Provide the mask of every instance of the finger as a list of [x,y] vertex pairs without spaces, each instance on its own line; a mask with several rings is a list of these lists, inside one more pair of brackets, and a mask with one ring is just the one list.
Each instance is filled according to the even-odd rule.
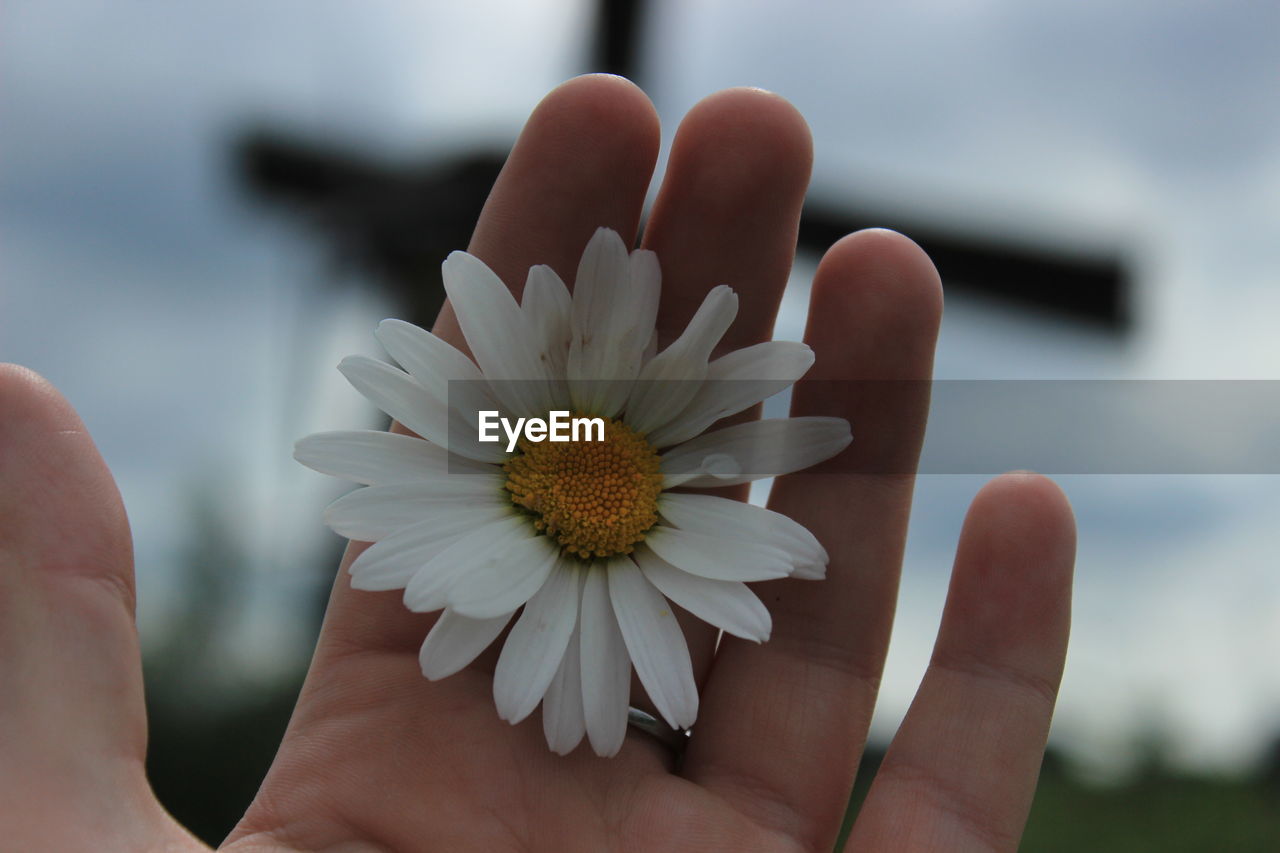
[[837,415],[850,420],[855,440],[843,454],[816,470],[779,479],[769,506],[798,520],[818,536],[831,556],[826,581],[785,580],[756,587],[775,620],[772,638],[760,647],[727,637],[715,661],[686,765],[690,776],[733,802],[740,810],[795,838],[805,849],[830,850],[838,827],[871,715],[890,631],[913,479],[907,474],[855,474],[854,470],[912,471],[918,454],[927,410],[927,388],[923,382],[865,382],[861,380],[920,380],[929,377],[942,301],[937,273],[923,252],[906,238],[888,231],[865,231],[842,239],[825,255],[815,276],[806,337],[817,357],[809,377],[793,393],[793,415]]
[[785,99],[763,90],[740,88],[722,91],[700,101],[683,120],[674,139],[666,174],[645,233],[644,246],[657,252],[663,270],[663,296],[659,314],[660,332],[674,338],[684,328],[710,289],[728,283],[739,296],[739,313],[721,346],[737,349],[769,338],[794,257],[800,213],[811,170],[812,146],[809,130],[800,114]]
[[[134,585],[131,544],[123,508],[112,478],[77,415],[53,387],[29,370],[7,365],[0,369],[0,504],[4,616],[0,657],[8,675],[0,683],[22,686],[19,705],[2,707],[6,713],[21,713],[29,724],[42,728],[68,716],[78,720],[88,698],[102,701],[102,712],[58,728],[91,744],[119,744],[140,757],[145,747],[140,671],[134,624]],[[19,668],[22,661],[42,665]]]
[[[619,77],[591,75],[570,80],[546,96],[532,113],[497,180],[474,231],[469,251],[485,262],[518,294],[530,266],[546,262],[570,284],[583,248],[598,226],[609,226],[632,242],[659,146],[658,122],[651,103],[637,87]],[[374,593],[351,590],[345,568],[367,545],[355,542],[346,553],[331,597],[322,636],[321,655],[370,650],[416,651],[437,616],[407,612],[399,592]],[[434,331],[460,348],[465,345],[451,308],[446,304]]]
[[142,849],[191,840],[155,803],[144,774],[146,727],[140,655],[134,623],[134,586],[131,543],[125,514],[114,482],[77,414],[52,386],[26,368],[0,364],[0,686],[0,802],[0,835],[11,849]]
[[1075,545],[1074,523],[1066,498],[1050,480],[1032,474],[1011,474],[993,480],[976,496],[964,524],[942,622],[933,657],[914,702],[878,773],[846,849],[1016,851],[1031,803],[1065,659],[1069,629],[1071,579]]
[[[645,247],[656,252],[662,266],[663,290],[658,320],[660,337],[664,343],[678,337],[710,289],[728,283],[739,297],[739,312],[720,349],[737,349],[769,338],[794,257],[799,219],[813,158],[809,131],[801,115],[782,97],[757,89],[737,88],[716,93],[699,102],[681,122],[672,146],[668,167],[643,239]],[[688,640],[696,678],[702,683],[714,652],[717,630],[682,611],[677,611]],[[746,487],[722,492],[727,496],[746,499]]]
[[[618,232],[629,247],[633,245],[645,196],[651,179],[659,147],[659,124],[654,108],[640,89],[623,78],[595,73],[571,79],[547,95],[531,115],[500,174],[478,220],[468,251],[485,262],[519,296],[530,266],[548,263],[571,288],[583,247],[598,227],[607,226]],[[451,306],[446,302],[433,331],[458,346],[465,345]]]

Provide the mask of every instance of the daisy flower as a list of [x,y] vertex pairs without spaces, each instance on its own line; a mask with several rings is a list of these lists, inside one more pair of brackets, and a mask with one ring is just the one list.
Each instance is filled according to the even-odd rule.
[[[727,633],[761,643],[770,636],[770,614],[746,583],[787,577],[821,579],[828,556],[813,534],[790,518],[755,505],[677,489],[734,485],[804,469],[841,451],[851,439],[842,419],[810,417],[757,420],[708,431],[715,424],[790,386],[810,368],[814,354],[802,343],[770,341],[711,358],[737,313],[737,297],[727,285],[711,290],[685,330],[663,350],[657,352],[655,326],[660,290],[659,260],[648,250],[629,251],[617,233],[602,227],[585,248],[572,293],[548,266],[531,267],[519,304],[498,276],[474,256],[454,251],[443,265],[443,282],[474,360],[430,332],[397,320],[383,321],[375,334],[399,367],[359,355],[345,358],[338,367],[358,392],[417,435],[341,430],[299,440],[294,457],[315,470],[365,485],[329,506],[324,521],[341,536],[374,543],[349,566],[353,588],[373,591],[402,590],[405,607],[416,612],[442,611],[420,649],[424,677],[440,680],[466,667],[514,621],[495,666],[493,689],[498,716],[515,725],[542,704],[543,729],[551,750],[567,754],[586,736],[598,755],[615,755],[625,736],[632,666],[660,715],[676,730],[693,725],[699,702],[686,643],[672,603]],[[513,421],[558,411],[601,419],[602,434],[571,441],[481,441],[477,417],[487,409]]]

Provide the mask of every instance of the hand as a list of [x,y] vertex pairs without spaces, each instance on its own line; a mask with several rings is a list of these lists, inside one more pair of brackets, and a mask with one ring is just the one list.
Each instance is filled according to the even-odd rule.
[[[585,746],[563,758],[548,752],[537,716],[513,728],[495,716],[486,662],[435,684],[421,678],[415,654],[433,618],[405,611],[397,593],[354,592],[339,571],[308,678],[273,768],[225,849],[239,851],[828,851],[834,842],[870,720],[890,632],[912,486],[910,476],[843,473],[829,465],[778,481],[769,504],[814,530],[832,555],[827,581],[774,581],[758,587],[774,618],[773,638],[761,647],[726,637],[712,659],[714,638],[704,629],[689,634],[704,701],[681,772],[658,740],[633,731],[617,758],[599,759]],[[155,802],[144,776],[145,731],[128,524],[110,476],[71,407],[35,375],[13,366],[0,371],[0,798],[0,836],[16,850],[202,850]],[[1074,537],[1069,508],[1056,486],[1041,477],[1017,474],[998,478],[977,496],[966,519],[933,661],[855,825],[847,850],[1015,850],[1030,804],[1065,653]],[[682,124],[643,240],[664,265],[662,328],[681,328],[710,286],[731,283],[743,308],[725,344],[737,348],[768,337],[791,263],[811,158],[809,132],[795,110],[776,95],[731,89],[700,102]],[[536,109],[494,188],[468,249],[514,284],[532,263],[552,263],[568,281],[586,238],[601,224],[634,236],[658,146],[657,119],[642,92],[618,78],[585,77],[559,87]],[[815,277],[806,339],[818,355],[812,375],[823,379],[927,379],[942,305],[937,275],[922,252],[902,236],[873,230],[846,237],[828,251]],[[801,388],[795,394],[796,413],[842,415],[862,434],[889,434],[888,442],[854,442],[845,459],[874,458],[911,471],[922,439],[927,398],[840,399]],[[435,330],[460,345],[457,325],[447,307]]]

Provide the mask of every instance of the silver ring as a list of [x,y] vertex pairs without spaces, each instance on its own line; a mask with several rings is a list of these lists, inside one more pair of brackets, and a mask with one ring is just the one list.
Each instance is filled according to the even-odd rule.
[[664,721],[643,710],[633,707],[628,707],[628,725],[651,736],[670,749],[679,760],[683,755],[689,739],[689,730],[672,728]]

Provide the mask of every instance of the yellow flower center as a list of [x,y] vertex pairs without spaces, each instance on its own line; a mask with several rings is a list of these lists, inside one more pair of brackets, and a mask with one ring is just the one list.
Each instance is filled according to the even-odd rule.
[[503,465],[508,478],[505,486],[515,504],[532,512],[536,528],[557,540],[567,552],[583,558],[606,557],[631,552],[657,520],[657,500],[662,484],[659,454],[647,440],[624,424],[605,417],[604,441],[531,442],[521,439],[518,453]]

